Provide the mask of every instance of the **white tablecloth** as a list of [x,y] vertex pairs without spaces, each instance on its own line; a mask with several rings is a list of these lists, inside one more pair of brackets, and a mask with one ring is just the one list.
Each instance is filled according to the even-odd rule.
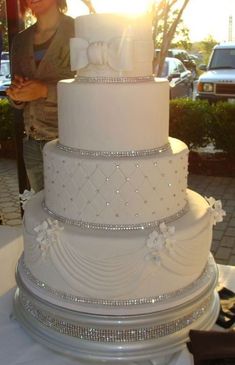
[[[77,360],[62,356],[43,347],[28,336],[20,326],[16,320],[11,318],[15,281],[14,280],[14,272],[16,263],[23,247],[22,243],[21,228],[13,228],[0,226],[0,365],[80,365],[81,363]],[[235,292],[235,267],[219,265],[220,275],[220,285],[228,287]],[[193,365],[193,360],[191,354],[185,349],[173,360],[170,365]]]

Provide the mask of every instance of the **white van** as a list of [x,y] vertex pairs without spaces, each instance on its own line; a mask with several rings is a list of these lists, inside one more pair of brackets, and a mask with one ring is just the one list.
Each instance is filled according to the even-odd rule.
[[202,74],[199,78],[197,88],[197,92],[196,99],[205,99],[209,101],[209,102],[226,101],[233,103],[235,103],[235,43],[224,43],[214,47],[209,62],[208,66],[204,65],[200,65],[198,68],[206,72]]

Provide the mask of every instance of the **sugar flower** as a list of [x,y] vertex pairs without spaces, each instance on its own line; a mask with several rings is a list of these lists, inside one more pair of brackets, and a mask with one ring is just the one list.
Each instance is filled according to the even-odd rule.
[[208,198],[206,197],[207,202],[209,203],[209,207],[208,209],[211,213],[213,220],[213,225],[216,225],[216,223],[221,222],[223,221],[223,217],[227,214],[226,213],[222,208],[222,204],[220,200],[216,200],[212,197]]
[[175,232],[175,227],[171,226],[167,226],[163,221],[159,226],[159,227],[158,231],[154,230],[149,236],[147,240],[146,244],[150,251],[146,257],[147,260],[153,260],[155,263],[160,264],[161,262],[161,257],[162,253],[167,251],[171,249],[172,246],[175,242],[174,236]]
[[65,228],[61,226],[60,226],[57,220],[51,220],[49,217],[48,219],[44,221],[39,225],[34,228],[34,230],[37,234],[36,242],[37,241],[38,242],[38,246],[41,251],[43,258],[47,255],[49,249],[52,244],[58,244],[60,241],[60,232]]
[[32,188],[30,191],[26,189],[22,194],[19,194],[20,202],[23,210],[24,208],[25,210],[25,206],[27,203],[32,197],[35,193],[35,192]]

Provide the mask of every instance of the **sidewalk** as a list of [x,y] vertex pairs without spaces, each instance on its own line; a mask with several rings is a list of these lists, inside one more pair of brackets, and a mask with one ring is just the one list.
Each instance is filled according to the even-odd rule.
[[[189,175],[189,179],[188,182],[189,188],[198,192],[203,196],[211,197],[211,196],[222,201],[223,209],[227,212],[223,222],[219,223],[215,226],[213,235],[212,252],[217,263],[222,264],[235,265],[235,178],[225,177],[216,177],[196,175]],[[21,220],[18,194],[18,187],[16,166],[16,162],[13,160],[8,160],[0,159],[0,214],[4,225],[13,226],[21,225]]]

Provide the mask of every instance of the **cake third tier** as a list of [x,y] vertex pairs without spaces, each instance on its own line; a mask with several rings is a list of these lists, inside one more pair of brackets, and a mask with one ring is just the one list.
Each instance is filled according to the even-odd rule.
[[122,157],[112,158],[108,156],[83,156],[79,152],[63,150],[56,140],[47,144],[44,149],[45,207],[59,219],[77,225],[98,228],[127,228],[131,226],[148,226],[152,222],[167,221],[175,219],[184,213],[187,204],[186,200],[188,152],[187,146],[181,141],[170,138],[170,147],[165,151],[156,151],[151,155],[141,155],[137,157]]

